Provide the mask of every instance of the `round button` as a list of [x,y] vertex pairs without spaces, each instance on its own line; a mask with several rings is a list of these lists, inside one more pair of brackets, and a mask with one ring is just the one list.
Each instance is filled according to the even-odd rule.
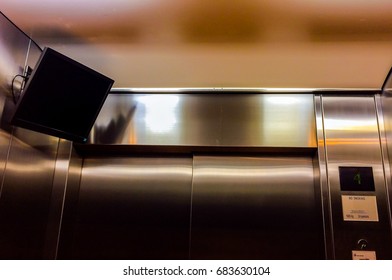
[[364,239],[359,239],[357,242],[357,244],[361,250],[362,250],[366,249],[368,245],[368,241]]

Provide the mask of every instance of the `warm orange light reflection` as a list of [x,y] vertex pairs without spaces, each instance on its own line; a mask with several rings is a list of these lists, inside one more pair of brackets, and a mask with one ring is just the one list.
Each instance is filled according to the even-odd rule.
[[347,138],[343,139],[339,138],[328,138],[326,141],[326,145],[334,146],[345,145],[374,145],[378,143],[378,139],[372,138]]

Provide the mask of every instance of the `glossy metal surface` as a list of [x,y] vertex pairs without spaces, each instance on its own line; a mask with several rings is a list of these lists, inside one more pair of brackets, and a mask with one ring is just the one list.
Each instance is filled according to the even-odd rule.
[[324,129],[324,120],[322,102],[322,97],[319,95],[315,95],[315,110],[317,133],[318,150],[316,154],[317,159],[314,164],[317,166],[316,171],[318,171],[318,176],[315,176],[315,184],[319,187],[321,198],[323,218],[324,234],[324,239],[326,259],[335,259],[335,253],[333,232],[332,213],[331,208],[330,191],[328,181],[326,159],[326,151]]
[[0,258],[5,259],[39,259],[43,258],[43,249],[45,241],[45,235],[51,196],[57,148],[57,144],[52,144],[42,149],[30,146],[14,137],[12,141],[11,148],[5,172],[0,207],[0,248]]
[[391,68],[382,87],[383,94],[384,96],[386,95],[390,96],[392,93],[392,68]]
[[385,129],[386,138],[386,142],[388,150],[388,154],[391,164],[392,162],[392,108],[392,72],[390,72],[385,82],[384,81],[383,90],[381,96],[381,102],[382,112]]
[[[389,203],[389,207],[391,216],[392,216],[392,166],[391,167],[392,161],[392,108],[391,110],[392,102],[392,97],[388,94],[382,94],[379,100],[379,106],[380,110],[379,116],[382,120],[383,135],[381,134],[383,140],[382,143],[382,148],[384,160],[384,164],[386,184],[388,192]],[[391,218],[391,227],[392,225],[392,217]]]
[[82,170],[76,217],[73,227],[73,232],[68,240],[64,240],[64,247],[68,247],[68,254],[59,253],[61,258],[82,259],[187,259],[188,255],[191,184],[192,178],[192,158],[112,158],[85,158]]
[[72,152],[72,142],[61,139],[59,141],[55,164],[53,179],[53,185],[50,200],[45,238],[45,242],[43,256],[44,259],[56,259],[58,247],[61,225],[66,188],[68,181],[69,173],[70,159]]
[[[20,129],[14,129],[7,123],[14,106],[11,91],[11,81],[16,74],[24,74],[25,65],[33,67],[41,52],[40,48],[21,31],[0,14],[0,52],[1,56],[0,69],[1,128],[0,133],[0,175],[2,179],[0,193],[0,259],[39,259],[44,258],[45,233],[47,229],[47,220],[49,211],[55,165],[58,143],[58,139]],[[20,94],[22,79],[16,79],[14,85],[15,94]]]
[[[336,259],[351,259],[351,251],[357,249],[357,241],[362,238],[368,240],[369,244],[368,249],[376,251],[378,259],[392,258],[392,247],[389,214],[383,168],[377,117],[374,96],[341,97],[323,96],[324,126],[327,166],[333,216],[335,255]],[[343,221],[341,194],[365,194],[361,192],[344,192],[340,190],[338,166],[372,166],[375,186],[375,192],[364,193],[377,196],[379,222],[351,222]]]
[[[384,154],[384,156],[388,158],[384,161],[386,169],[385,173],[387,182],[391,217],[392,215],[392,185],[391,181],[392,175],[392,166],[391,168],[392,160],[392,71],[391,69],[385,81],[382,89],[382,93],[379,100],[380,109],[379,110],[380,114],[379,115],[383,122],[384,133],[383,135],[385,142],[383,142],[384,145],[382,146]],[[392,224],[392,217],[391,219],[391,226]]]
[[[48,248],[53,257],[53,252],[55,252],[55,259],[59,259],[70,258],[73,253],[73,247],[69,245],[71,244],[74,238],[75,224],[77,217],[80,186],[83,162],[83,158],[73,148],[69,159],[68,170],[65,186],[65,192],[61,207],[61,217],[55,216],[55,223],[58,217],[61,221],[60,227],[55,233],[59,233],[57,243],[55,248],[49,244]],[[54,239],[47,239],[47,243]],[[54,205],[54,207],[59,207],[58,205]]]
[[[0,55],[1,59],[0,64],[0,139],[0,198],[1,196],[1,189],[5,167],[10,145],[10,135],[11,129],[7,122],[8,107],[12,104],[11,81],[16,74],[22,74],[26,59],[29,43],[29,39],[5,17],[0,12]],[[16,81],[16,91],[19,85]]]
[[313,96],[309,94],[258,94],[246,91],[238,93],[218,92],[192,92],[185,93],[156,93],[110,94],[101,112],[91,133],[89,143],[94,144],[129,145],[210,146],[216,147],[223,146],[269,147],[316,147]]
[[[379,127],[380,140],[381,144],[380,146],[381,148],[384,172],[384,177],[387,194],[386,199],[387,197],[388,203],[391,232],[391,239],[392,237],[392,183],[392,179],[390,175],[391,173],[391,164],[390,157],[388,153],[388,143],[391,139],[388,140],[387,136],[387,132],[390,133],[392,132],[387,130],[385,119],[386,119],[390,122],[390,116],[384,114],[383,103],[383,99],[388,97],[377,94],[375,98],[376,109]],[[387,129],[391,129],[390,127]]]
[[304,157],[270,157],[194,156],[191,241],[191,259],[325,259],[320,196],[316,196],[312,159]]

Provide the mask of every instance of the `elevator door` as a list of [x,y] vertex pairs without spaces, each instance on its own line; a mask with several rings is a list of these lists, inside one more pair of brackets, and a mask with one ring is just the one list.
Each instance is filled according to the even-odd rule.
[[191,259],[325,259],[324,250],[323,231],[320,201],[320,196],[315,185],[315,174],[311,157],[239,157],[195,156],[193,162],[193,185],[192,208],[191,241]]
[[192,157],[175,158],[163,157],[98,157],[96,158],[85,158],[81,173],[80,186],[69,186],[79,188],[75,219],[69,223],[63,224],[63,230],[73,232],[64,236],[59,257],[67,259],[187,259],[189,254],[189,228],[190,206],[192,171]]
[[85,158],[81,173],[80,185],[68,187],[76,189],[75,218],[63,220],[62,231],[70,233],[62,235],[59,258],[72,259],[269,259],[317,259],[324,258],[324,248],[320,200],[314,182],[315,176],[311,157],[264,157],[223,156],[151,157],[107,157]]

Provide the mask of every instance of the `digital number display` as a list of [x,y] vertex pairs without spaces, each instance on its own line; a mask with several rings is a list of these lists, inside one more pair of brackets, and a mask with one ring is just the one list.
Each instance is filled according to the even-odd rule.
[[341,191],[375,191],[375,188],[372,167],[339,167],[339,171],[340,183]]

